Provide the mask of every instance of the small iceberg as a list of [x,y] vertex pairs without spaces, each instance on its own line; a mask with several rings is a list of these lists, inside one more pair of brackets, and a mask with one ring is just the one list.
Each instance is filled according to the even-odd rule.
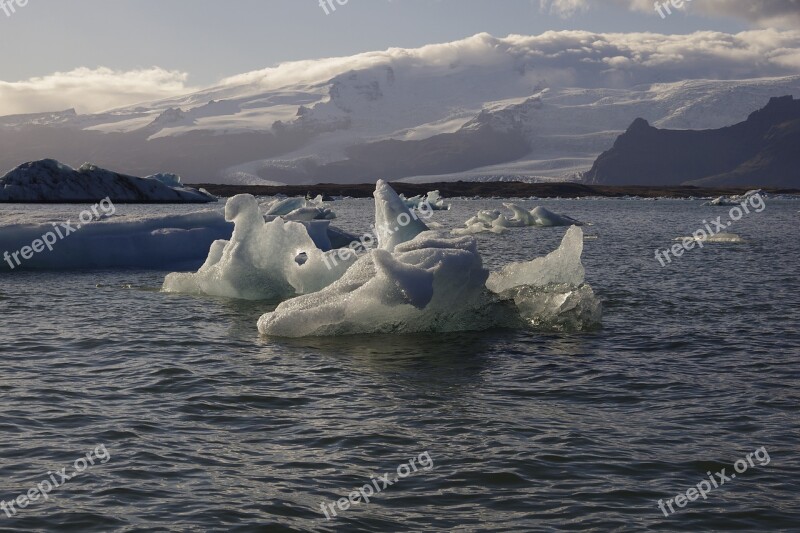
[[511,202],[502,204],[513,213],[510,218],[497,210],[483,210],[479,212],[465,223],[466,228],[458,228],[451,231],[453,235],[466,235],[490,232],[503,235],[509,228],[534,226],[542,227],[584,226],[584,223],[570,217],[554,213],[543,207],[537,207],[530,211]]
[[747,242],[743,238],[736,234],[730,233],[719,233],[709,236],[703,235],[705,234],[685,237],[680,237],[673,239],[676,241],[683,241],[687,239],[704,243],[743,243]]
[[267,223],[254,196],[243,194],[229,199],[225,207],[225,219],[235,225],[230,240],[217,240],[212,244],[206,261],[196,273],[173,273],[166,276],[162,291],[176,293],[203,294],[250,300],[279,300],[319,290],[338,279],[356,258],[354,253],[344,257],[336,251],[322,251],[315,242],[324,238],[320,233],[328,229],[328,221],[320,225],[283,220],[279,215]]
[[446,204],[440,195],[440,190],[429,191],[425,196],[418,195],[407,199],[403,194],[398,195],[408,208],[420,210],[426,209],[433,210],[450,210],[451,206],[450,204]]
[[766,193],[761,189],[754,190],[751,190],[742,195],[722,196],[716,198],[702,204],[702,206],[717,206],[722,207],[737,206],[750,199],[751,197],[756,196],[766,197]]
[[277,199],[273,201],[265,206],[265,220],[269,222],[279,217],[289,221],[332,220],[336,218],[336,214],[324,205],[323,197],[319,195],[315,199],[311,200],[299,197],[295,198]]

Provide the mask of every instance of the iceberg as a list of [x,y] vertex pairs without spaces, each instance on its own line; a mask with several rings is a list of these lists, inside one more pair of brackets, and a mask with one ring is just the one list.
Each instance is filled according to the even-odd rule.
[[333,257],[336,251],[325,252],[318,248],[312,235],[321,240],[320,231],[328,228],[327,224],[316,226],[285,220],[279,216],[267,223],[254,196],[243,194],[229,199],[225,207],[225,219],[234,223],[231,239],[213,242],[206,261],[196,273],[173,273],[166,276],[162,290],[171,293],[202,294],[250,300],[280,300],[301,294],[318,291],[337,280],[357,258],[354,253],[347,257]]
[[572,226],[567,231],[558,249],[544,257],[521,263],[512,263],[490,274],[486,284],[488,289],[505,299],[512,299],[520,318],[529,326],[541,329],[562,330],[580,330],[599,325],[602,315],[601,305],[590,286],[585,283],[585,270],[581,262],[584,238],[583,232],[579,226]]
[[680,237],[673,239],[676,241],[683,241],[687,239],[703,243],[742,243],[746,242],[741,236],[731,233],[719,233],[709,236],[703,234],[686,237]]
[[446,204],[440,194],[439,190],[429,191],[425,196],[419,195],[410,198],[406,198],[403,194],[398,195],[408,208],[420,210],[420,209],[439,210],[450,210],[451,206],[450,204]]
[[512,214],[510,218],[496,210],[481,210],[476,216],[469,219],[465,224],[466,228],[455,228],[451,233],[455,235],[467,235],[488,232],[503,234],[510,228],[527,227],[584,226],[584,223],[570,217],[554,213],[543,207],[537,207],[530,211],[512,203],[503,203],[505,207],[510,210]]
[[78,202],[89,203],[108,198],[115,203],[203,203],[216,202],[217,198],[202,189],[198,190],[183,185],[179,176],[172,174],[158,174],[143,178],[129,176],[113,172],[87,163],[76,169],[52,159],[24,163],[0,178],[0,202],[31,203],[47,202],[52,203]]
[[375,201],[376,217],[375,227],[380,249],[392,252],[397,244],[413,239],[416,235],[429,229],[416,213],[409,209],[406,204],[384,180],[378,180],[374,194]]
[[[168,269],[177,268],[196,268],[203,263],[210,245],[216,240],[230,237],[233,227],[218,211],[202,211],[188,214],[159,217],[100,217],[76,230],[55,243],[52,250],[45,250],[14,266],[14,270],[62,270],[120,268]],[[54,225],[50,223],[27,223],[0,227],[0,253],[17,251],[54,230]],[[0,271],[11,270],[10,265],[4,261],[0,261]]]
[[493,274],[485,270],[474,237],[449,237],[445,234],[427,229],[424,223],[406,225],[402,231],[387,230],[400,218],[411,218],[412,214],[406,204],[385,182],[379,181],[375,191],[376,223],[378,230],[379,246],[358,258],[340,278],[321,290],[285,301],[259,319],[258,328],[263,335],[285,337],[330,336],[384,333],[442,332],[483,330],[495,327],[530,327],[560,330],[581,329],[600,324],[601,306],[590,286],[584,283],[584,271],[580,261],[584,235],[579,227],[570,228],[559,249],[544,258],[525,263],[514,263]]
[[434,232],[423,232],[410,241],[397,245],[393,253],[383,249],[373,250],[363,256],[337,281],[321,291],[282,302],[275,311],[262,316],[258,323],[259,331],[265,335],[289,337],[323,336],[386,333],[439,332],[489,328],[495,323],[491,313],[486,312],[484,284],[488,274],[482,267],[475,241],[470,238],[443,238]]
[[326,208],[321,195],[312,200],[304,198],[295,198],[277,199],[265,206],[265,221],[271,221],[278,217],[291,221],[300,221],[305,222],[315,220],[332,220],[336,218],[336,214],[330,209]]
[[751,197],[756,196],[766,197],[767,196],[766,192],[761,189],[757,189],[753,190],[750,190],[742,195],[722,196],[716,198],[702,204],[702,206],[718,206],[722,207],[733,206],[737,206],[750,199]]

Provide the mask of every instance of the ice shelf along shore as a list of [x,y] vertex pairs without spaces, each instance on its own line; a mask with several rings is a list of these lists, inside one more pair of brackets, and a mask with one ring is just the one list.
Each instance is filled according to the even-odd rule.
[[[601,304],[585,281],[580,260],[584,238],[578,226],[569,228],[560,247],[547,257],[509,265],[494,273],[485,269],[473,236],[456,237],[429,229],[387,183],[379,181],[374,192],[378,247],[333,260],[336,250],[324,251],[316,247],[303,224],[278,218],[266,222],[254,197],[242,194],[227,201],[225,217],[235,225],[231,239],[214,242],[204,265],[195,273],[168,274],[162,290],[257,300],[282,301],[275,310],[261,317],[257,325],[263,335],[291,337],[351,335],[355,334],[466,331],[498,327],[573,330],[595,327],[601,320]],[[398,219],[411,221],[398,229]]]

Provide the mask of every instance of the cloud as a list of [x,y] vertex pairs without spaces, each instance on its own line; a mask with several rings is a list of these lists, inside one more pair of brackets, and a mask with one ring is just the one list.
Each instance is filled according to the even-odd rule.
[[175,71],[169,71],[156,67],[148,69],[125,71],[117,71],[106,68],[89,69],[84,67],[67,72],[57,72],[49,75],[16,82],[0,81],[0,115],[17,114],[68,109],[74,107],[80,112],[97,112],[120,106],[192,92],[193,88],[186,86],[187,74]]
[[430,45],[415,49],[392,49],[345,57],[285,63],[273,68],[248,73],[223,80],[223,87],[235,94],[252,93],[292,86],[313,86],[326,83],[335,77],[357,71],[386,69],[390,66],[398,76],[424,71],[431,75],[449,75],[457,70],[477,67],[520,72],[532,83],[543,83],[550,86],[613,87],[643,83],[678,81],[689,79],[736,79],[796,75],[800,61],[800,32],[765,29],[732,34],[712,31],[702,31],[684,35],[667,35],[652,33],[599,33],[584,31],[552,31],[533,36],[512,35],[505,38],[497,38],[485,33],[455,42]]
[[[627,87],[639,84],[681,81],[689,79],[741,79],[797,75],[800,70],[800,30],[755,29],[736,34],[702,31],[684,35],[666,35],[654,33],[600,33],[584,31],[552,31],[532,36],[512,35],[501,39],[482,33],[462,40],[410,49],[395,48],[343,57],[289,62],[273,67],[223,79],[218,85],[201,91],[186,85],[187,74],[158,68],[132,71],[83,68],[13,83],[0,82],[0,115],[59,110],[74,107],[83,114],[163,99],[158,107],[199,105],[208,101],[241,97],[287,88],[288,93],[305,92],[324,93],[333,78],[357,72],[372,73],[372,79],[385,79],[390,68],[398,80],[435,82],[435,76],[448,76],[470,69],[485,79],[512,80],[531,90],[537,86],[562,87]],[[517,73],[515,79],[507,73]]]
[[[795,28],[800,26],[800,0],[684,0],[682,9],[696,13],[714,17],[731,17],[745,20],[759,27]],[[618,6],[658,16],[655,10],[653,0],[539,0],[542,10],[557,14],[564,17],[569,17],[578,12],[586,11],[594,7],[604,7],[610,5]]]

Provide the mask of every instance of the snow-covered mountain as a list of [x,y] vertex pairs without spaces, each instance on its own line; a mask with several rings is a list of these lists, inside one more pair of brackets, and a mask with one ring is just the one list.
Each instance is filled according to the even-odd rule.
[[[657,42],[649,49],[637,48],[619,36],[586,32],[550,32],[541,36],[496,38],[483,33],[462,41],[413,49],[393,49],[350,57],[296,62],[228,79],[216,87],[187,95],[91,115],[78,115],[72,111],[0,118],[0,164],[9,168],[22,160],[52,157],[75,164],[87,159],[137,175],[166,171],[180,173],[188,182],[245,183],[367,182],[382,178],[428,181],[467,179],[569,179],[590,168],[598,155],[608,149],[635,118],[643,118],[656,127],[675,129],[710,129],[740,122],[775,96],[800,95],[800,77],[787,61],[749,65],[750,55],[738,63],[729,58],[714,73],[696,63],[678,68],[680,57],[665,57]],[[751,44],[743,34],[726,44],[719,34],[709,35],[720,58]],[[695,47],[707,37],[695,36]],[[704,74],[718,79],[698,79]]]

